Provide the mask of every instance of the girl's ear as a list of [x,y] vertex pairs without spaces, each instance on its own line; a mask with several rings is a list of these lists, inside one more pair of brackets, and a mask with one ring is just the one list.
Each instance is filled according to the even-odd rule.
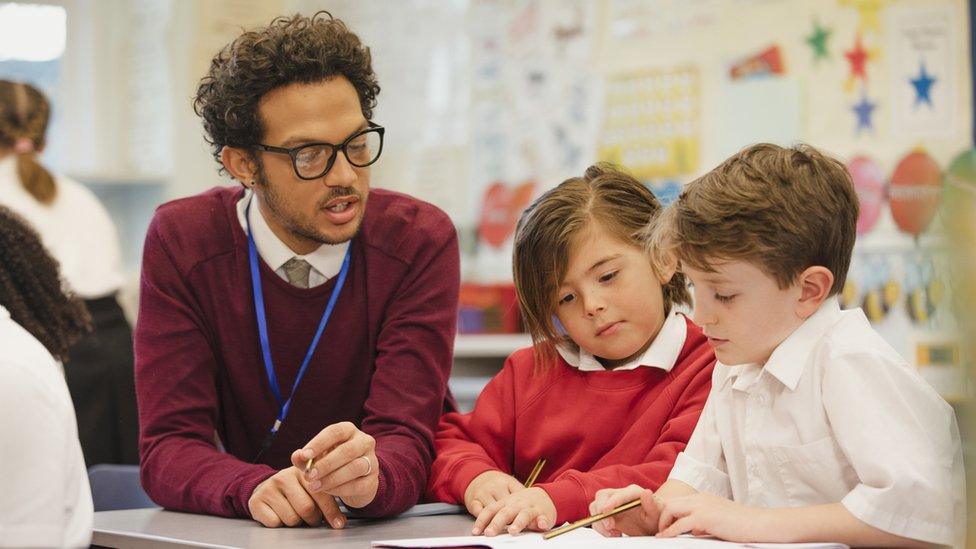
[[655,264],[653,266],[655,271],[658,275],[659,282],[662,286],[671,281],[677,270],[678,266],[678,259],[672,254],[662,254],[656,258],[656,261],[652,260]]
[[823,302],[828,299],[834,280],[834,276],[828,268],[821,266],[812,266],[800,273],[797,280],[800,290],[800,294],[796,306],[796,312],[799,317],[805,319],[814,314]]

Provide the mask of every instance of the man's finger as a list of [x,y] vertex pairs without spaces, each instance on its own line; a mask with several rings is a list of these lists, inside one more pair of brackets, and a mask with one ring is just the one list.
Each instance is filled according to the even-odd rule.
[[337,495],[338,489],[349,483],[353,483],[366,478],[376,472],[378,473],[378,465],[374,462],[374,458],[367,456],[361,456],[356,458],[329,474],[321,478],[317,478],[310,483],[311,489]]
[[320,526],[322,519],[322,514],[316,502],[302,484],[296,476],[293,483],[290,482],[284,486],[284,495],[291,508],[298,514],[302,521],[311,526]]
[[302,522],[301,518],[298,514],[292,507],[285,495],[279,491],[276,490],[269,493],[265,500],[284,525],[291,526],[296,526]]
[[310,495],[315,501],[326,522],[334,529],[342,529],[346,524],[347,520],[340,510],[338,504],[333,496],[326,494],[314,493]]
[[330,425],[323,429],[317,434],[300,450],[302,459],[307,463],[308,459],[316,458],[327,453],[334,447],[344,442],[352,437],[359,431],[353,423],[349,422],[342,422]]
[[274,528],[281,526],[281,520],[268,504],[263,501],[257,501],[251,510],[253,519],[257,521],[265,527]]
[[328,476],[361,457],[368,457],[372,463],[375,459],[374,455],[375,445],[373,438],[363,433],[359,433],[355,436],[337,445],[324,454],[316,458],[313,466],[305,478],[309,480],[317,480]]

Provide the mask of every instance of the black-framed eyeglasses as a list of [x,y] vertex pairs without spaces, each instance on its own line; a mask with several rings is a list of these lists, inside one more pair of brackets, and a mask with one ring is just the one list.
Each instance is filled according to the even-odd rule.
[[311,143],[292,148],[279,147],[261,144],[253,145],[256,149],[268,152],[290,155],[296,176],[304,180],[310,180],[322,177],[332,168],[339,152],[343,153],[350,164],[357,167],[366,167],[376,162],[382,151],[385,128],[372,122],[368,122],[368,127],[349,136],[343,143],[337,145],[323,142]]

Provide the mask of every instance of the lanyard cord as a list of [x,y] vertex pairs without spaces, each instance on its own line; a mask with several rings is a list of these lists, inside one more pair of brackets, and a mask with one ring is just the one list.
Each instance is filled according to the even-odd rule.
[[264,364],[267,377],[278,406],[279,412],[274,424],[262,443],[260,450],[254,461],[256,462],[271,445],[280,427],[287,417],[293,397],[310,363],[311,358],[329,320],[348,273],[352,246],[351,241],[347,248],[338,277],[322,317],[286,401],[281,394],[271,355],[258,255],[249,220],[250,202],[244,212],[248,230],[248,248],[253,297]]

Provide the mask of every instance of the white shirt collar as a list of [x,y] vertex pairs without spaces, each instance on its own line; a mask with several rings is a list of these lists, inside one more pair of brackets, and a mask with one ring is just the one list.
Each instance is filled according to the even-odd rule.
[[[283,273],[282,265],[294,257],[307,261],[315,271],[325,277],[319,283],[335,276],[340,270],[347,249],[350,241],[335,245],[323,244],[309,254],[301,255],[295,253],[273,233],[256,204],[249,212],[248,219],[253,230],[254,234],[255,245],[260,256],[274,271],[287,280]],[[248,223],[244,215],[253,196],[253,192],[249,188],[237,204],[238,219],[246,235]],[[310,276],[310,286],[316,286],[312,278]]]
[[761,367],[757,364],[746,364],[728,367],[719,362],[716,366],[716,371],[727,371],[725,382],[733,382],[733,389],[744,390],[764,371],[772,375],[791,391],[795,389],[806,367],[813,348],[817,343],[842,317],[838,296],[834,296],[826,300],[813,315],[808,318],[774,349],[765,365]]
[[8,154],[6,157],[0,158],[0,181],[7,180],[19,182],[19,177],[14,177],[16,174],[16,154]]
[[[613,371],[632,370],[642,366],[659,368],[665,371],[670,371],[674,366],[684,346],[687,334],[687,325],[684,316],[673,310],[666,319],[657,335],[645,352],[634,360],[614,369]],[[581,371],[602,371],[607,370],[594,355],[575,345],[557,345],[557,351],[570,366],[577,368]]]

